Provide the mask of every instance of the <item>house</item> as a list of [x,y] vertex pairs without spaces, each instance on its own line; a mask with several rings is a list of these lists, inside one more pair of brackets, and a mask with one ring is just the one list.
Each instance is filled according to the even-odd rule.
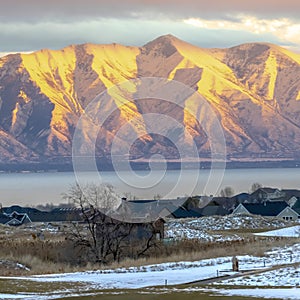
[[171,212],[166,216],[169,218],[174,218],[178,219],[183,218],[198,218],[202,216],[201,213],[196,210],[198,209],[193,209],[187,210],[186,208],[182,207],[178,207],[178,208]]
[[248,193],[242,193],[238,194],[230,198],[230,199],[235,201],[233,202],[237,204],[240,203],[245,203],[250,202],[250,194]]
[[265,188],[260,188],[251,194],[249,198],[250,198],[251,202],[256,202],[275,201],[281,201],[286,199],[284,199],[285,195],[285,192],[276,188],[263,187]]
[[249,195],[249,201],[246,202],[254,202],[275,201],[288,201],[291,199],[296,198],[300,198],[300,190],[294,189],[284,189],[280,190],[276,188],[263,187],[256,190],[256,191]]
[[12,219],[6,215],[2,213],[0,213],[0,224],[5,224],[7,223]]
[[[79,208],[55,208],[49,212],[45,212],[45,214],[40,215],[40,219],[39,222],[78,222],[82,221],[81,214],[81,209]],[[34,220],[38,221],[38,217]]]
[[29,217],[26,213],[19,213],[15,211],[14,210],[11,214],[7,214],[7,217],[10,219],[5,223],[3,224],[7,225],[18,226],[23,224],[30,223],[31,223],[31,221]]
[[254,203],[242,203],[237,206],[232,213],[233,215],[238,214],[250,214],[264,216],[274,217],[281,218],[287,220],[295,220],[299,218],[299,214],[291,208],[288,205],[285,201],[278,201],[274,202]]
[[164,227],[165,221],[161,218],[157,218],[156,220],[149,222],[144,222],[140,219],[135,222],[131,222],[115,219],[102,213],[102,212],[92,207],[89,208],[83,211],[83,216],[86,223],[86,227],[93,238],[94,243],[91,246],[91,254],[96,256],[97,261],[106,261],[111,259],[119,261],[121,257],[137,257],[144,254],[152,247],[156,245],[157,241],[164,239]]
[[115,213],[117,219],[119,214],[121,216],[127,216],[131,219],[143,219],[144,221],[156,219],[160,217],[162,218],[169,217],[179,218],[184,217],[195,217],[199,215],[191,212],[182,206],[186,199],[186,198],[169,199],[153,200],[128,200],[123,198],[121,203]]
[[125,228],[130,228],[131,226],[130,234],[128,238],[131,242],[138,241],[146,239],[150,239],[152,236],[156,240],[160,240],[164,239],[164,226],[165,222],[163,218],[158,218],[158,219],[152,222],[142,223],[130,223],[122,222],[119,228],[119,230],[121,230]]
[[201,215],[202,216],[214,216],[218,215],[223,216],[229,214],[229,211],[226,209],[221,205],[219,205],[213,202],[209,203],[209,204],[202,208],[195,209],[195,211]]
[[209,204],[210,205],[214,205],[223,207],[226,211],[233,210],[235,206],[238,202],[237,201],[233,196],[232,198],[226,197],[213,197],[213,198]]
[[17,226],[28,223],[35,222],[56,222],[77,221],[77,222],[82,220],[80,214],[80,209],[76,208],[56,208],[49,212],[45,211],[41,211],[37,209],[33,208],[16,206],[6,207],[2,208],[2,213],[0,213],[0,223],[7,225],[12,225]]
[[[133,242],[137,242],[154,238],[155,240],[159,240],[164,239],[164,226],[165,222],[162,218],[158,218],[158,219],[152,222],[142,223],[133,223],[125,222],[108,218],[105,221],[105,234],[107,235],[108,233],[113,234],[114,237],[117,238],[121,237],[124,241]],[[96,222],[97,237],[103,237],[103,224],[100,222]]]
[[88,223],[92,223],[96,225],[96,234],[99,239],[103,239],[103,236],[108,236],[116,238],[120,238],[125,241],[136,242],[142,240],[149,239],[153,238],[159,240],[164,238],[164,229],[165,219],[158,217],[156,220],[148,221],[143,218],[136,218],[129,221],[114,218],[103,213],[101,211],[94,208],[86,208],[82,216],[82,221]]
[[281,218],[288,221],[292,220],[296,220],[300,218],[300,216],[295,210],[288,206],[276,216],[279,218]]
[[290,207],[296,206],[294,205],[298,202],[298,198],[294,196],[293,196],[286,201]]
[[282,189],[282,193],[283,192],[285,193],[285,197],[286,199],[284,200],[287,200],[293,197],[300,198],[300,190],[292,189]]
[[296,198],[294,197],[292,198],[291,198],[289,202],[289,206],[300,215],[300,198]]

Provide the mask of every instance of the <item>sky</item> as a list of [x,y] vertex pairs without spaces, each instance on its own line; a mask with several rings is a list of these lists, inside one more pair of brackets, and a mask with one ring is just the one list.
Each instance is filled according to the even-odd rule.
[[127,45],[141,46],[161,35],[170,34],[198,46],[223,48],[249,42],[266,42],[273,43],[289,48],[294,51],[300,52],[300,0],[253,0],[249,1],[241,0],[152,0],[111,0],[107,1],[95,0],[0,0],[0,56],[6,53],[34,51],[44,48],[59,49],[71,44],[94,43],[106,44],[111,43],[119,43]]

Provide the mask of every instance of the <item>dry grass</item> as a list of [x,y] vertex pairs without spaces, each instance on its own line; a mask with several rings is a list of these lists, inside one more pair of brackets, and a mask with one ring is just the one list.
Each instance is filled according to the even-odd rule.
[[[296,240],[288,238],[273,238],[253,237],[251,240],[249,239],[243,242],[204,243],[192,240],[183,241],[168,247],[164,246],[160,247],[156,254],[135,260],[127,258],[119,263],[113,263],[107,267],[110,268],[115,268],[122,267],[126,268],[131,267],[139,267],[144,265],[148,265],[169,262],[192,261],[196,261],[204,259],[219,257],[238,255],[244,255],[263,256],[265,252],[272,250],[275,247],[282,247],[295,244]],[[298,242],[300,242],[299,238]]]
[[0,275],[10,276],[9,275],[43,274],[67,272],[125,267],[130,267],[167,262],[192,261],[217,257],[250,254],[248,255],[262,256],[265,252],[270,250],[275,247],[281,247],[293,244],[300,241],[299,239],[278,238],[270,237],[261,237],[248,234],[240,241],[212,242],[201,242],[197,240],[185,240],[167,245],[160,243],[156,247],[151,249],[147,257],[142,257],[135,260],[129,258],[125,258],[119,263],[113,263],[104,266],[90,263],[86,261],[79,261],[78,256],[71,242],[64,239],[62,234],[45,233],[45,240],[40,240],[32,236],[32,230],[27,230],[23,228],[9,228],[0,226],[0,259],[10,261],[18,262],[30,268],[30,272],[23,269],[4,268],[0,263]]
[[35,256],[26,255],[24,256],[1,256],[1,259],[10,262],[17,262],[21,264],[30,269],[29,271],[23,269],[11,268],[0,267],[0,274],[3,276],[30,275],[43,274],[61,273],[68,272],[75,272],[80,270],[80,268],[64,263],[56,263],[49,261],[45,261]]
[[65,236],[61,233],[56,233],[43,231],[43,238],[42,240],[37,237],[37,233],[41,231],[38,224],[37,228],[24,226],[18,227],[10,227],[1,225],[0,228],[0,260],[11,262],[17,262],[26,266],[30,271],[22,270],[24,269],[8,268],[0,263],[0,274],[2,275],[41,274],[64,272],[71,272],[79,270],[74,262],[76,254],[71,243],[65,240]]

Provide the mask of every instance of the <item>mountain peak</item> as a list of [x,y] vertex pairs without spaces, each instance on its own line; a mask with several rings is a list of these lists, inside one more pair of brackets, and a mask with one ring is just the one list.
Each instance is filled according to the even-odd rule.
[[287,49],[275,44],[269,43],[257,42],[255,43],[247,43],[239,45],[232,47],[227,50],[227,53],[231,53],[234,57],[238,56],[245,57],[249,57],[256,58],[260,56],[261,55],[270,55],[267,53],[276,53],[276,55],[280,55],[294,62],[295,63],[300,64],[300,54],[294,53]]
[[142,48],[142,52],[146,54],[152,53],[156,53],[156,54],[167,58],[168,57],[174,54],[177,50],[175,43],[176,41],[180,41],[179,39],[174,36],[170,34],[166,35],[164,35],[157,38],[144,45]]
[[173,35],[171,34],[168,34],[160,36],[149,42],[145,45],[146,46],[147,44],[154,43],[172,43],[172,42],[180,40],[181,39],[179,39]]

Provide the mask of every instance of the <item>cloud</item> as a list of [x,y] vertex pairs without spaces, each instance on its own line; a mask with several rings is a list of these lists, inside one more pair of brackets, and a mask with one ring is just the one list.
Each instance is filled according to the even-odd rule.
[[23,52],[0,52],[0,58],[10,54],[16,54],[20,53],[29,54],[33,52],[31,51],[25,51]]
[[94,43],[110,43],[114,42],[129,45],[141,46],[161,35],[172,34],[183,40],[202,47],[228,47],[247,42],[256,41],[278,43],[279,41],[275,36],[265,33],[258,35],[245,30],[240,31],[223,28],[223,29],[213,28],[201,28],[193,26],[182,21],[162,20],[134,20],[126,19],[122,20],[116,19],[104,19],[102,20],[94,20],[82,21],[74,23],[55,23],[45,22],[38,25],[25,23],[19,24],[10,24],[0,23],[1,32],[0,30],[1,51],[5,52],[26,51],[38,50],[42,48],[59,49],[71,44]]
[[261,1],[255,0],[250,1],[232,0],[221,1],[217,0],[203,1],[205,0],[162,0],[111,0],[107,1],[99,0],[53,0],[49,1],[33,0],[19,1],[21,0],[3,0],[1,4],[0,19],[7,21],[24,22],[36,22],[50,20],[64,21],[66,22],[83,21],[92,18],[138,18],[147,16],[158,17],[164,16],[180,18],[186,18],[206,16],[206,18],[229,14],[240,13],[248,13],[262,16],[275,16],[299,18],[299,11],[300,5],[298,0],[265,0]]
[[229,0],[224,1],[218,0],[205,1],[201,0],[125,0],[121,1],[113,0],[108,1],[96,0],[53,0],[49,1],[35,0],[5,0],[1,2],[0,19],[0,43],[2,52],[10,51],[30,51],[42,48],[61,48],[70,44],[90,43],[110,43],[115,42],[130,45],[142,45],[160,35],[171,33],[186,41],[205,47],[225,47],[245,42],[260,41],[279,43],[290,45],[300,44],[298,35],[300,22],[299,9],[299,0],[287,0],[283,1],[275,0],[253,1]]
[[243,31],[247,31],[258,35],[261,34],[269,33],[275,36],[282,42],[292,44],[300,44],[300,23],[294,23],[290,20],[286,18],[274,19],[260,19],[254,16],[244,15],[237,16],[235,21],[221,20],[207,20],[199,18],[192,18],[186,19],[182,22],[200,28],[211,29]]

